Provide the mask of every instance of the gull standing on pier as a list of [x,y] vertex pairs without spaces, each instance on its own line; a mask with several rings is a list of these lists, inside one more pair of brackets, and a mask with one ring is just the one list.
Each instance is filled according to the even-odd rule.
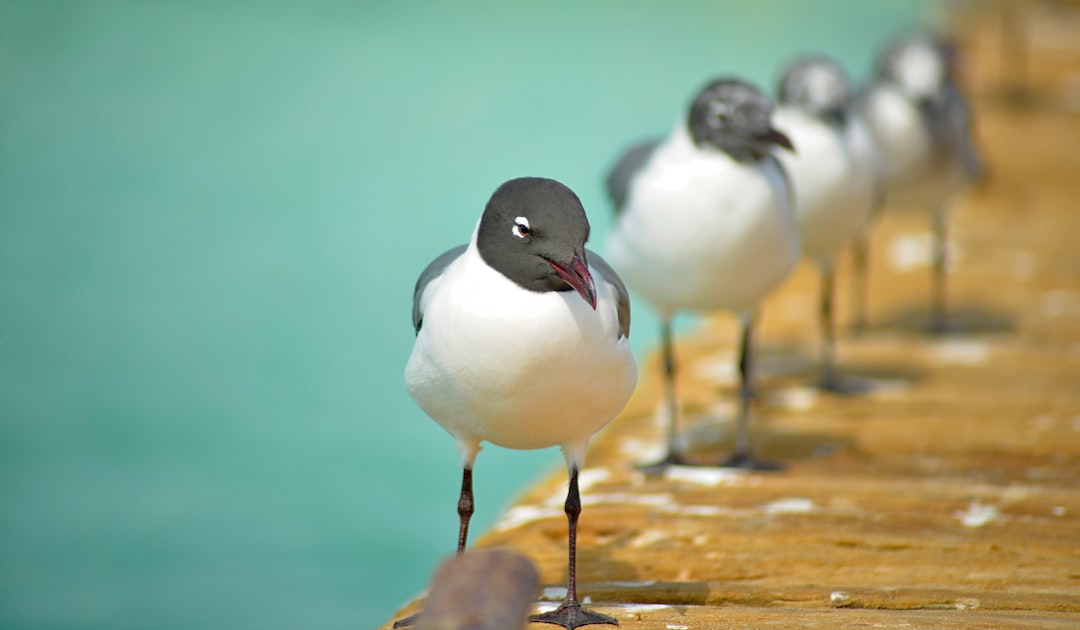
[[866,126],[852,111],[853,93],[850,80],[842,67],[832,59],[815,55],[798,59],[784,71],[779,84],[778,97],[779,105],[773,116],[775,126],[787,133],[798,153],[783,153],[778,156],[790,177],[793,186],[803,256],[817,265],[821,275],[819,310],[822,341],[822,371],[820,388],[839,393],[852,393],[858,390],[855,381],[841,379],[835,367],[835,324],[833,304],[836,256],[863,231],[879,196],[878,151]]
[[971,137],[971,119],[968,104],[955,80],[954,71],[956,53],[951,44],[921,35],[900,38],[891,43],[878,58],[875,77],[859,100],[858,110],[868,125],[881,151],[886,205],[897,207],[925,208],[931,212],[933,227],[933,265],[930,327],[933,332],[945,332],[948,328],[946,316],[947,227],[949,202],[962,187],[982,174],[982,166]]
[[799,259],[798,233],[789,182],[773,152],[777,147],[792,150],[791,141],[771,125],[772,101],[759,90],[741,79],[723,78],[707,84],[694,98],[686,118],[679,121],[666,139],[635,146],[624,154],[606,180],[619,219],[609,241],[609,258],[630,286],[656,309],[660,317],[668,418],[667,455],[656,467],[687,462],[677,446],[678,408],[672,340],[672,319],[677,311],[733,311],[741,321],[740,375],[740,404],[733,455],[718,465],[751,468],[774,467],[754,459],[749,438],[753,325],[760,302],[786,278]]
[[[472,470],[482,440],[511,449],[539,449],[560,445],[570,474],[565,509],[569,523],[568,592],[563,605],[531,620],[573,628],[594,623],[618,624],[614,618],[585,610],[578,601],[576,589],[576,529],[581,508],[578,479],[590,437],[614,419],[627,402],[637,383],[636,365],[629,346],[630,304],[626,289],[614,271],[599,256],[585,248],[590,229],[584,208],[573,191],[552,179],[522,178],[506,182],[493,193],[468,244],[455,247],[435,259],[421,274],[414,293],[413,322],[417,337],[405,374],[408,391],[421,408],[457,439],[464,475],[458,508],[460,518],[458,553],[464,552],[473,505]],[[395,625],[407,625],[412,617]]]

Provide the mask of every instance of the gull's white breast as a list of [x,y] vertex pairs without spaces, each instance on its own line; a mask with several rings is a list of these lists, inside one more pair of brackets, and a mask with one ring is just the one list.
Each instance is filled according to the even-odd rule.
[[798,260],[799,248],[796,220],[785,178],[777,163],[771,160],[756,164],[740,164],[722,152],[698,150],[681,124],[657,150],[631,184],[627,201],[610,239],[607,257],[626,283],[664,314],[684,309],[703,311],[722,309],[747,312],[784,280]]
[[936,142],[918,106],[897,89],[886,85],[877,85],[868,92],[860,111],[881,152],[881,166],[889,204],[897,206],[924,207],[941,203],[963,180],[959,162],[940,149],[941,141]]
[[615,292],[593,269],[598,303],[595,312],[576,291],[539,293],[526,291],[487,265],[480,256],[475,242],[426,289],[421,302],[425,317],[406,370],[406,385],[415,402],[460,441],[474,443],[484,440],[512,449],[536,449],[559,445],[580,455],[589,437],[611,421],[626,403],[636,386],[637,370],[626,338],[620,338]]
[[823,122],[797,108],[786,106],[777,109],[774,115],[774,126],[788,135],[795,148],[795,153],[782,152],[778,154],[793,183],[803,256],[819,261],[830,259],[853,239],[864,227],[874,203],[875,156],[869,155],[869,134],[858,119],[850,117],[844,128],[838,129]]

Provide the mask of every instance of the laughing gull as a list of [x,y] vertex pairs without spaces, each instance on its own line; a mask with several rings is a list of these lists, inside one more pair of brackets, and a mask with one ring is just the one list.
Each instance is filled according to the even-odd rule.
[[798,261],[800,246],[789,181],[772,151],[778,146],[792,150],[789,139],[771,126],[772,102],[754,86],[736,78],[721,78],[706,85],[693,100],[687,118],[679,121],[666,139],[637,145],[624,154],[606,181],[619,218],[609,241],[609,257],[631,287],[654,306],[660,316],[668,417],[667,456],[654,467],[687,462],[677,446],[677,403],[671,323],[675,312],[682,310],[709,312],[722,309],[735,312],[741,321],[740,400],[734,454],[721,465],[754,468],[773,467],[752,458],[749,434],[753,323],[760,301],[786,278]]
[[865,124],[852,113],[853,94],[848,76],[839,64],[826,57],[815,55],[798,59],[787,68],[780,79],[778,93],[779,105],[773,116],[774,125],[785,132],[797,148],[797,152],[778,155],[793,184],[803,256],[817,265],[821,273],[820,320],[822,339],[822,388],[839,393],[853,393],[859,390],[854,381],[840,379],[835,368],[835,343],[833,305],[835,262],[836,255],[860,234],[877,203],[879,183],[877,148]]
[[955,51],[951,44],[926,36],[918,35],[899,38],[890,44],[878,58],[875,77],[859,100],[859,109],[881,149],[886,201],[888,205],[925,208],[931,211],[933,228],[933,259],[931,329],[938,333],[946,330],[946,236],[948,203],[963,185],[981,175],[982,167],[972,141],[969,107],[954,78]]
[[599,256],[584,247],[591,228],[580,200],[569,188],[551,179],[523,178],[507,181],[492,194],[469,243],[452,249],[435,259],[421,274],[414,292],[413,322],[417,337],[405,374],[408,391],[418,405],[456,439],[464,472],[458,510],[460,521],[457,553],[464,552],[473,505],[472,470],[482,440],[510,449],[539,449],[560,445],[570,474],[565,508],[569,523],[568,589],[565,601],[555,610],[531,619],[571,628],[596,623],[617,624],[616,619],[583,609],[576,594],[576,527],[581,508],[578,481],[589,439],[619,413],[636,387],[637,369],[629,346],[630,304],[627,291],[616,273]]

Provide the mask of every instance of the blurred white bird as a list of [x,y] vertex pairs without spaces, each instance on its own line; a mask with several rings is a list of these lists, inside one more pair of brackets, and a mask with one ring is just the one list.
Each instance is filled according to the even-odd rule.
[[608,256],[630,287],[652,304],[660,315],[668,416],[667,455],[657,466],[686,462],[676,442],[678,409],[671,325],[674,314],[681,310],[708,312],[722,309],[736,312],[742,324],[740,359],[741,386],[734,454],[721,465],[755,468],[772,467],[753,458],[749,435],[752,370],[752,333],[755,314],[762,300],[786,278],[796,264],[799,254],[798,234],[788,179],[773,153],[777,146],[791,150],[790,140],[771,125],[772,101],[755,87],[739,79],[725,78],[708,83],[696,96],[685,119],[680,120],[667,138],[633,147],[623,155],[606,181],[619,218],[608,243]]
[[948,207],[954,195],[967,183],[981,176],[983,169],[972,140],[969,106],[954,78],[956,51],[950,43],[922,35],[896,39],[880,55],[873,80],[858,100],[857,108],[881,149],[885,199],[887,205],[925,208],[931,212],[933,228],[933,266],[930,328],[936,332],[946,332],[946,274]]
[[879,195],[878,151],[866,125],[852,112],[853,92],[848,75],[837,62],[822,56],[808,56],[791,63],[782,75],[778,91],[779,105],[773,116],[774,125],[788,135],[798,152],[778,155],[793,184],[803,256],[817,265],[821,273],[820,318],[822,341],[822,388],[839,393],[851,393],[862,390],[855,381],[840,379],[835,364],[835,325],[833,304],[836,255],[864,230]]

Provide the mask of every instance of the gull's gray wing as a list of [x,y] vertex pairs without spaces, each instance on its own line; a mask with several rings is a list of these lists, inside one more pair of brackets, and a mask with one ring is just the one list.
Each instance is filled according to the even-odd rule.
[[656,149],[662,142],[664,138],[655,138],[637,144],[628,149],[621,157],[606,179],[607,191],[617,214],[621,211],[626,201],[630,186],[634,177],[646,164]]
[[620,337],[629,337],[631,315],[630,310],[630,300],[628,292],[617,272],[599,255],[593,251],[586,249],[586,255],[588,259],[588,264],[598,270],[602,279],[615,287],[617,296],[617,310],[620,329]]
[[944,96],[947,113],[949,139],[969,179],[976,180],[981,179],[985,171],[981,158],[972,138],[972,124],[970,108],[964,95],[957,86],[951,84],[946,87]]
[[422,326],[423,320],[423,315],[420,304],[423,293],[431,281],[441,276],[448,265],[461,256],[466,249],[467,245],[460,245],[441,254],[424,269],[417,281],[415,286],[412,313],[412,320],[415,332],[418,334]]
[[934,143],[940,159],[956,161],[962,168],[965,176],[970,180],[979,179],[983,171],[983,167],[971,135],[971,118],[970,109],[964,96],[957,86],[947,83],[935,97],[918,101],[917,106]]

